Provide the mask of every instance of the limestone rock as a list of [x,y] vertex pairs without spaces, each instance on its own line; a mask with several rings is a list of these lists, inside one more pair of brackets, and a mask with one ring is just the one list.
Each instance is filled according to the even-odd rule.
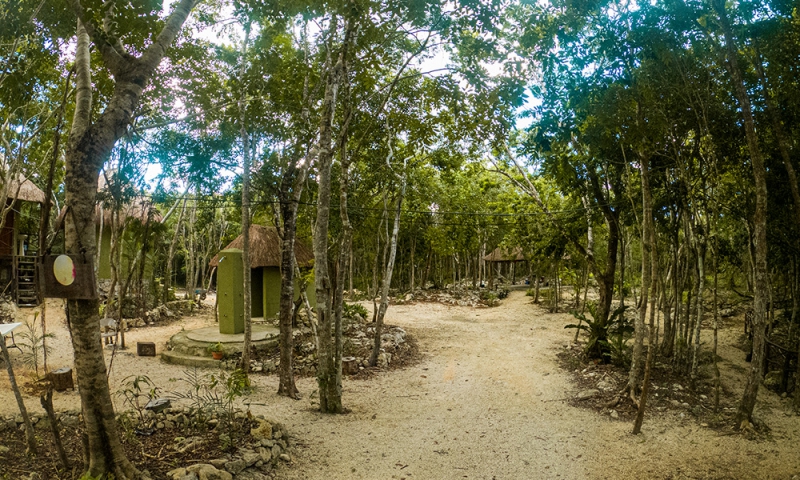
[[599,390],[595,389],[590,389],[579,392],[576,396],[576,399],[580,401],[586,400],[592,398],[593,398],[600,394]]
[[167,472],[166,475],[171,478],[181,478],[186,475],[187,471],[186,468],[178,468]]
[[238,474],[247,467],[246,462],[242,459],[238,459],[225,463],[225,469],[232,474],[236,475]]
[[198,476],[199,480],[232,480],[233,476],[229,473],[225,471],[217,469],[217,468],[210,464],[196,464],[186,468],[188,473],[194,473]]
[[242,460],[246,463],[246,467],[249,467],[253,465],[260,460],[261,460],[261,456],[257,453],[253,452],[249,453],[247,453],[243,456]]
[[273,435],[273,425],[266,420],[260,419],[255,419],[259,424],[251,429],[251,434],[254,439],[258,440],[267,439],[271,439]]
[[271,449],[263,448],[265,447],[260,447],[258,451],[259,457],[260,455],[260,460],[265,463],[269,463],[272,458],[272,456]]
[[613,385],[609,382],[605,380],[602,380],[597,384],[597,388],[604,391],[608,391],[614,389]]

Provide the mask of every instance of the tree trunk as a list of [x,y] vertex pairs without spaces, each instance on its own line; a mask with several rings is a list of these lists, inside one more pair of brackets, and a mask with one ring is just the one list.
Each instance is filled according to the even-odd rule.
[[[283,242],[281,256],[281,280],[280,303],[280,354],[278,394],[297,399],[298,391],[295,384],[293,370],[293,345],[292,322],[294,305],[295,255],[297,201],[282,202],[283,232]],[[302,190],[302,180],[299,185]],[[299,198],[299,194],[292,198]]]
[[698,287],[696,304],[697,316],[695,324],[693,348],[692,353],[692,362],[690,380],[693,388],[696,388],[698,372],[700,343],[700,337],[702,321],[704,314],[704,307],[703,294],[705,286],[705,266],[706,242],[704,233],[695,234],[695,238],[697,242],[697,263],[698,279],[697,283]]
[[398,237],[402,202],[405,195],[406,185],[406,175],[405,171],[406,163],[404,160],[404,172],[401,181],[401,189],[398,196],[392,233],[389,249],[389,258],[386,264],[382,285],[381,297],[381,301],[375,327],[375,333],[373,350],[369,362],[370,366],[376,366],[381,347],[381,339],[383,323],[386,312],[388,308],[388,295],[392,277],[396,255]]
[[740,428],[751,421],[759,387],[762,380],[766,343],[765,332],[767,320],[767,301],[769,293],[767,265],[767,195],[766,170],[755,128],[755,122],[748,93],[738,61],[738,55],[731,26],[728,19],[724,0],[711,0],[723,30],[729,70],[743,117],[748,148],[752,163],[756,197],[756,206],[753,220],[755,252],[754,260],[753,345],[753,356],[748,376],[745,383],[744,392],[736,417],[736,421]]
[[[243,156],[242,195],[242,230],[243,242],[242,251],[243,273],[243,300],[244,340],[240,367],[245,374],[249,374],[252,332],[251,270],[250,259],[250,154],[249,136],[246,125],[247,118],[246,113],[247,104],[246,100],[247,90],[243,87],[239,100],[240,134],[242,142]],[[245,36],[243,41],[239,74],[239,80],[244,83],[246,62],[246,56],[250,30],[250,26],[248,23],[245,27]]]
[[170,299],[169,294],[169,290],[172,285],[172,270],[176,246],[186,209],[187,198],[186,197],[189,191],[188,187],[184,195],[183,204],[176,223],[174,234],[170,242],[165,266],[164,285],[164,289],[162,295],[162,299],[163,303],[167,303]]
[[336,287],[334,297],[334,367],[335,379],[338,391],[341,391],[342,377],[343,337],[342,326],[342,320],[344,300],[344,277],[346,266],[352,247],[352,228],[347,210],[348,206],[348,194],[350,161],[346,149],[346,134],[344,132],[340,151],[341,155],[340,202],[339,206],[342,229],[339,245],[339,250]]
[[[328,75],[325,88],[319,132],[318,183],[317,216],[314,228],[313,243],[315,258],[315,285],[317,301],[317,314],[319,329],[318,370],[317,375],[320,399],[320,410],[324,413],[342,413],[341,385],[336,383],[341,373],[336,371],[334,346],[332,340],[332,287],[328,264],[328,232],[330,216],[332,149],[332,125],[340,79],[344,66],[344,49],[341,50],[337,62]],[[331,32],[336,30],[336,17],[333,18]]]
[[[645,333],[645,320],[647,312],[649,292],[653,278],[652,261],[654,246],[652,196],[649,175],[649,156],[643,153],[639,155],[642,190],[642,276],[641,301],[635,324],[635,338],[627,388],[632,397],[637,393],[641,378],[643,355],[643,345]],[[645,401],[644,390],[639,407],[634,434],[638,433],[641,426],[640,418],[643,414],[643,405]],[[653,339],[652,337],[648,347],[649,352],[654,351]],[[652,328],[651,335],[655,332]],[[655,305],[651,308],[655,309]]]
[[653,302],[651,311],[647,361],[645,367],[645,377],[642,385],[640,398],[633,433],[638,434],[641,428],[649,387],[650,371],[655,349],[655,336],[654,315],[656,307],[655,282],[652,281],[654,268],[657,268],[657,258],[655,252],[655,239],[653,219],[652,197],[650,181],[649,158],[648,154],[639,154],[642,190],[642,278],[641,301],[635,327],[635,340],[631,366],[629,374],[628,389],[633,398],[639,386],[645,323],[651,286],[653,290],[652,294]]
[[37,448],[33,427],[16,380],[12,365],[11,360],[6,344],[4,336],[0,336],[0,348],[2,352],[2,356],[5,363],[10,385],[16,400],[22,417],[26,435],[27,449],[26,453],[31,454],[36,454]]
[[[672,356],[675,339],[675,335],[677,320],[677,314],[673,320],[672,313],[672,309],[673,301],[677,301],[678,258],[677,237],[675,237],[674,241],[670,247],[672,255],[671,256],[672,265],[668,273],[666,282],[662,286],[664,293],[665,300],[664,315],[664,330],[661,347],[661,354],[668,358]],[[672,286],[672,298],[668,298],[667,291]]]
[[[101,32],[97,32],[93,23],[79,21],[75,63],[76,75],[75,111],[65,158],[65,196],[66,200],[65,247],[67,253],[92,259],[96,251],[95,222],[95,204],[99,171],[119,138],[126,132],[139,103],[143,90],[195,4],[195,0],[179,0],[173,12],[166,21],[162,30],[139,57],[121,55]],[[128,460],[122,448],[106,375],[106,369],[100,337],[99,304],[97,299],[85,300],[68,300],[67,315],[71,333],[78,390],[81,398],[88,452],[88,475],[98,477],[112,474],[119,480],[138,478],[139,473]],[[112,95],[102,113],[92,122],[92,85],[89,50],[89,33],[96,38],[95,44],[105,64],[115,81]],[[86,13],[78,0],[72,0],[71,4],[78,17],[86,18]]]
[[69,470],[69,461],[62,443],[59,427],[59,422],[54,410],[52,398],[53,398],[53,385],[48,382],[46,392],[40,395],[40,402],[48,417],[51,431],[60,461],[64,470]]
[[[416,241],[416,237],[412,237],[411,245],[410,250],[410,281],[409,279],[410,287],[410,291],[412,295],[415,290],[416,285],[415,284],[415,255]],[[475,280],[473,277],[473,288],[475,285]]]
[[625,283],[626,265],[626,253],[628,248],[624,233],[620,239],[619,268],[620,275],[619,284],[619,289],[618,289],[620,298],[619,301],[619,307],[621,308],[625,306],[625,300],[626,294],[624,281]]

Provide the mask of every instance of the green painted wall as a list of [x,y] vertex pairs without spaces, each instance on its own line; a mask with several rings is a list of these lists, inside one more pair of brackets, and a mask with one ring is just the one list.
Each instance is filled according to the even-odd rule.
[[[279,267],[265,267],[260,269],[262,272],[261,276],[262,284],[259,292],[263,301],[263,308],[262,312],[265,319],[270,318],[277,317],[280,311],[280,299],[281,277]],[[316,300],[313,279],[313,277],[307,289],[307,295],[312,307],[316,307]],[[299,284],[299,280],[295,277],[295,290],[294,299],[295,301],[300,297]],[[253,286],[253,298],[255,299],[257,294],[256,285],[254,281]],[[254,270],[254,278],[259,275]],[[254,299],[253,310],[255,313],[255,301]],[[261,316],[254,313],[253,316]]]
[[236,334],[244,332],[244,320],[243,281],[242,251],[238,249],[226,249],[219,253],[220,261],[217,272],[217,284],[220,334]]
[[263,308],[264,318],[272,318],[277,316],[280,310],[280,299],[281,277],[279,268],[275,267],[262,267],[263,289]]

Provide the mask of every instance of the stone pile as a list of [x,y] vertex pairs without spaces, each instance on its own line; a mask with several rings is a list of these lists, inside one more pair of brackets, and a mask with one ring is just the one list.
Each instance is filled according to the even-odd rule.
[[[5,416],[0,415],[0,433],[16,429],[24,432],[23,418],[18,414],[13,416]],[[56,412],[56,417],[61,427],[73,427],[82,422],[80,412],[76,411],[66,411],[62,412]],[[30,420],[35,429],[41,429],[47,431],[49,435],[50,423],[48,417],[43,414],[29,413]]]
[[[270,478],[266,475],[280,462],[287,463],[292,462],[289,452],[289,436],[283,425],[259,415],[254,420],[255,424],[250,431],[252,439],[250,443],[239,447],[236,451],[216,459],[209,460],[205,463],[198,463],[185,467],[178,468],[167,472],[167,477],[173,480],[259,480]],[[203,439],[197,437],[183,438],[177,437],[175,447],[177,451],[187,451]],[[230,443],[230,437],[223,433],[219,435],[221,443]]]
[[412,301],[418,301],[442,303],[446,305],[476,307],[485,306],[481,296],[481,291],[468,288],[462,285],[448,288],[444,290],[419,290],[414,292],[414,294],[407,294],[401,301],[395,303],[408,303]]
[[191,309],[191,300],[178,300],[168,302],[146,312],[144,318],[137,317],[133,318],[126,318],[126,324],[130,327],[136,328],[155,325],[159,323],[179,318],[183,314],[189,313]]
[[[250,433],[246,443],[232,451],[215,458],[172,470],[166,474],[169,479],[176,480],[264,480],[278,463],[291,463],[290,440],[287,430],[281,423],[266,419],[262,414],[250,419],[251,426]],[[185,426],[190,422],[197,420],[188,408],[168,408],[157,414],[147,411],[146,418],[157,420],[156,429],[172,429]],[[178,436],[166,447],[191,459],[192,452],[202,446],[209,439],[199,436]],[[80,413],[75,410],[56,413],[62,427],[76,427],[82,422]],[[13,429],[25,430],[21,415],[8,417],[0,416],[0,433]],[[49,430],[49,419],[33,413],[30,417],[35,429]],[[220,445],[231,445],[232,439],[228,433],[222,432],[218,436]],[[218,424],[219,420],[215,415],[211,419],[203,419],[212,428]],[[0,446],[0,455],[7,453],[6,447]],[[246,416],[240,413],[236,416],[241,422]],[[126,412],[127,416],[134,417],[138,415],[134,412]]]

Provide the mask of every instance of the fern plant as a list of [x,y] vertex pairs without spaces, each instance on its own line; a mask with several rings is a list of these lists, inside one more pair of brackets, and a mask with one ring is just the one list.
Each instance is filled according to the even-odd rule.
[[54,333],[43,333],[37,325],[38,312],[35,312],[32,320],[27,319],[23,322],[25,327],[23,331],[17,334],[17,344],[22,352],[21,359],[23,363],[34,371],[36,377],[39,377],[40,358],[47,353],[51,353],[51,347],[47,345],[46,340],[55,338]]
[[586,344],[585,351],[589,357],[602,359],[604,362],[615,361],[621,353],[624,357],[626,342],[633,330],[632,326],[623,314],[628,307],[623,305],[612,312],[607,321],[596,320],[596,304],[590,302],[587,306],[590,317],[576,311],[571,311],[572,315],[579,320],[579,324],[568,324],[564,328],[575,328],[587,332],[589,337]]

